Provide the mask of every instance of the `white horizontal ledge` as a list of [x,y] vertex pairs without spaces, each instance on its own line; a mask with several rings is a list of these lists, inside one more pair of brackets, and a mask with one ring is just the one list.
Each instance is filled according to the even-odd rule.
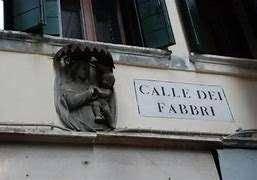
[[207,54],[199,54],[191,53],[190,56],[190,60],[195,63],[198,62],[208,63],[224,65],[232,65],[237,66],[244,67],[252,69],[257,69],[257,59],[240,58],[234,57],[223,56]]
[[257,59],[252,59],[238,58],[205,54],[192,54],[188,56],[191,62],[189,65],[187,59],[177,56],[171,52],[159,49],[141,47],[107,43],[65,38],[46,35],[42,35],[26,33],[25,32],[0,30],[0,50],[5,51],[24,53],[37,54],[52,56],[62,47],[67,44],[74,43],[82,43],[92,45],[102,46],[108,49],[113,56],[115,64],[119,64],[131,66],[143,67],[161,69],[170,70],[174,70],[203,73],[236,76],[240,76],[253,78],[257,78]]
[[177,135],[170,135],[147,133],[138,133],[116,132],[98,132],[94,133],[86,132],[78,132],[55,130],[47,128],[38,128],[34,129],[22,128],[4,127],[0,127],[0,142],[35,143],[73,144],[93,146],[94,145],[102,145],[119,146],[136,147],[167,148],[205,150],[219,149],[222,148],[222,143],[219,137],[214,136],[212,137],[205,136]]
[[73,43],[81,43],[91,45],[104,47],[110,51],[113,56],[115,64],[119,64],[135,66],[154,68],[165,69],[169,69],[170,65],[171,57],[171,52],[167,50],[141,47],[107,43],[91,41],[77,39],[73,39],[44,35],[32,34],[23,32],[15,31],[0,31],[0,50],[5,51],[24,53],[37,54],[45,55],[53,57],[56,52],[65,45]]
[[[16,31],[12,31],[0,30],[0,39],[3,40],[7,40],[20,41],[25,42],[36,43],[35,47],[36,46],[40,47],[40,43],[46,43],[53,46],[59,46],[59,48],[67,44],[74,43],[82,43],[92,45],[97,45],[106,47],[108,49],[113,52],[120,52],[130,54],[130,53],[148,56],[163,57],[169,57],[171,53],[171,51],[152,48],[133,46],[118,44],[107,43],[94,41],[90,41],[81,39],[75,39],[59,37],[54,36],[46,35],[33,34],[24,32]],[[33,49],[31,49],[31,53],[37,53],[47,55],[52,55],[52,51],[41,51],[44,49],[36,49],[39,51],[33,51]],[[2,46],[5,45],[1,43],[1,49],[6,49],[6,51],[9,47],[11,51],[12,50],[12,46]],[[20,49],[16,49],[17,52]],[[23,51],[21,52],[25,52],[27,51]]]
[[205,54],[196,54],[192,53],[189,57],[190,61],[194,64],[195,70],[196,72],[203,73],[213,74],[224,75],[236,76],[241,77],[252,78],[256,79],[257,77],[257,59],[238,58],[234,57],[219,56],[215,55]]
[[58,129],[53,129],[48,127],[42,128],[35,128],[27,129],[29,128],[11,127],[0,127],[0,142],[4,142],[8,143],[12,142],[21,143],[35,143],[58,144],[73,144],[90,146],[99,145],[117,146],[134,147],[161,148],[177,149],[181,149],[188,150],[186,149],[203,150],[210,150],[228,148],[244,148],[257,149],[257,142],[256,138],[240,138],[234,137],[203,134],[198,134],[176,133],[169,134],[154,132],[150,133],[149,131],[145,132],[134,132],[124,131],[96,132],[97,133],[89,132],[81,132],[65,131]]

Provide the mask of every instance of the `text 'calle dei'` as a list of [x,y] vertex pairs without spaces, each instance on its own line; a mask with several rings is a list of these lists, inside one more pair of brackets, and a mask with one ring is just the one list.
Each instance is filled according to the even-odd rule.
[[228,121],[232,120],[232,117],[227,101],[224,91],[221,87],[217,86],[213,86],[193,84],[177,83],[159,81],[143,80],[134,80],[136,96],[137,96],[138,110],[140,115],[150,117],[162,117],[182,119],[209,120],[224,120]]

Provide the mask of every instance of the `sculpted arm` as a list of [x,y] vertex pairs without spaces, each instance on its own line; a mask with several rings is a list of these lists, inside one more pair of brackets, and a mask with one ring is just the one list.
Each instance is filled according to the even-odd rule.
[[113,91],[109,89],[98,88],[94,89],[96,90],[98,96],[102,98],[107,98],[111,96],[113,92]]
[[70,91],[66,91],[63,95],[64,100],[65,98],[67,108],[70,110],[73,110],[78,108],[86,104],[89,104],[94,98],[95,100],[94,94],[94,90],[91,88],[89,88],[89,89],[83,92],[77,93],[79,92]]

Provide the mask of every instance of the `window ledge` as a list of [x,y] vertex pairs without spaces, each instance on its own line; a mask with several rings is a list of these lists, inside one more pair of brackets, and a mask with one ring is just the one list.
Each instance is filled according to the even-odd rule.
[[5,51],[38,54],[52,56],[64,45],[72,43],[82,43],[90,45],[97,45],[106,47],[112,54],[116,64],[120,64],[134,66],[153,68],[172,70],[177,70],[212,74],[216,74],[255,78],[257,78],[257,59],[245,59],[212,55],[204,54],[191,54],[188,59],[179,57],[173,54],[169,51],[158,49],[123,45],[83,40],[58,37],[46,35],[43,36],[39,35],[16,31],[12,31],[0,30],[0,50]]
[[117,64],[123,64],[135,66],[154,67],[152,68],[168,69],[170,66],[171,52],[159,49],[141,47],[124,45],[99,42],[88,41],[86,40],[73,39],[44,35],[32,34],[23,32],[15,31],[10,31],[2,30],[0,33],[0,37],[1,41],[0,46],[0,50],[7,51],[37,54],[52,56],[63,46],[67,44],[74,43],[82,43],[90,45],[97,45],[106,47],[112,54],[114,58],[114,62]]
[[189,58],[192,63],[194,64],[195,70],[196,72],[207,73],[212,73],[216,74],[229,75],[247,77],[257,78],[257,59],[238,58],[214,55],[206,54],[196,54],[192,53]]
[[[67,44],[72,43],[81,43],[104,46],[105,47],[109,49],[113,52],[124,52],[141,55],[141,54],[154,56],[159,57],[165,57],[169,56],[172,52],[159,49],[141,47],[124,45],[115,44],[100,42],[91,41],[76,39],[65,38],[46,35],[41,36],[41,35],[22,32],[16,31],[11,31],[1,30],[0,33],[0,39],[4,40],[8,40],[21,41],[35,43],[48,43],[49,45],[60,46],[60,47]],[[48,51],[40,51],[36,53],[38,53],[46,55],[52,55],[52,52]],[[5,48],[2,44],[0,49]],[[30,52],[35,53],[33,48]]]
[[182,135],[166,135],[162,134],[142,133],[111,132],[98,132],[94,133],[86,132],[70,132],[66,131],[37,128],[35,129],[20,128],[4,127],[0,127],[0,142],[29,142],[42,143],[67,144],[90,145],[113,145],[135,147],[165,148],[192,149],[201,150],[222,149],[222,143],[219,137],[196,136]]

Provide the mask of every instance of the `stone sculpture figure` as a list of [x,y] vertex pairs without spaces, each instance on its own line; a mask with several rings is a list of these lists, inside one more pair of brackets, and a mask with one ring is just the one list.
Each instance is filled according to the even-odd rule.
[[113,92],[113,87],[115,80],[113,74],[109,72],[102,74],[100,82],[99,87],[94,87],[94,92],[97,98],[96,99],[93,103],[93,110],[95,117],[95,122],[98,123],[104,123],[111,119],[111,109],[109,105]]
[[55,83],[55,107],[60,119],[69,129],[77,131],[89,131],[106,130],[114,127],[115,121],[115,98],[113,89],[114,81],[113,69],[114,67],[112,56],[105,48],[80,44],[71,44],[64,47],[58,51],[54,58],[54,66],[56,74]]

